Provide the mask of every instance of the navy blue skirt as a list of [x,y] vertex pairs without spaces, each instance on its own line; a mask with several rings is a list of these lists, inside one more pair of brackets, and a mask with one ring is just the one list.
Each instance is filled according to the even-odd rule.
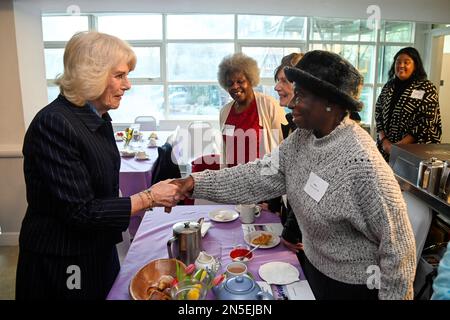
[[96,252],[91,254],[79,256],[62,256],[46,255],[28,251],[20,250],[19,253],[16,277],[16,300],[104,300],[109,292],[120,269],[120,265],[116,248],[114,245],[112,248],[103,252]]

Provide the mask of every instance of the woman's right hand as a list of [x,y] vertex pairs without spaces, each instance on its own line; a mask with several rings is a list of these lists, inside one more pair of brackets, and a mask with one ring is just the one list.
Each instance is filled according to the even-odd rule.
[[281,241],[287,248],[295,253],[298,253],[300,250],[303,251],[303,244],[300,242],[296,243],[296,244],[289,242],[283,238],[281,236]]

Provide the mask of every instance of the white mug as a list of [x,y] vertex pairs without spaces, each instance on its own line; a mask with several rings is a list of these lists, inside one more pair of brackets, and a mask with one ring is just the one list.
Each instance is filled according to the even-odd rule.
[[252,223],[255,221],[255,217],[258,217],[260,214],[260,207],[254,204],[242,204],[239,206],[240,218],[241,222],[244,223]]

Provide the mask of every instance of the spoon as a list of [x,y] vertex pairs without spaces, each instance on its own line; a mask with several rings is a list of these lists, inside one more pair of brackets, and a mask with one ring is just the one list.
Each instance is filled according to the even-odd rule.
[[239,261],[241,261],[251,253],[255,250],[259,248],[260,246],[261,245],[256,245],[256,246],[243,256],[239,257],[238,258]]

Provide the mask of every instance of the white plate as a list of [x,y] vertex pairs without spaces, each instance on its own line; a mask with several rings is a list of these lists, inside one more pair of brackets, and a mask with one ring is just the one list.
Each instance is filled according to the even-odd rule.
[[294,282],[299,280],[299,272],[297,268],[292,265],[288,263],[282,262],[270,262],[260,266],[258,273],[263,280],[270,284],[282,285],[286,285]]
[[218,209],[208,213],[209,218],[214,221],[217,222],[230,222],[236,220],[239,216],[239,215],[236,211],[232,210],[224,209]]
[[253,247],[257,246],[251,242],[251,241],[260,236],[264,233],[265,234],[270,234],[272,237],[270,241],[267,245],[261,245],[258,247],[263,249],[272,248],[276,246],[280,243],[280,237],[277,235],[273,233],[267,231],[257,230],[258,231],[253,231],[245,235],[244,238],[245,242],[249,245]]

